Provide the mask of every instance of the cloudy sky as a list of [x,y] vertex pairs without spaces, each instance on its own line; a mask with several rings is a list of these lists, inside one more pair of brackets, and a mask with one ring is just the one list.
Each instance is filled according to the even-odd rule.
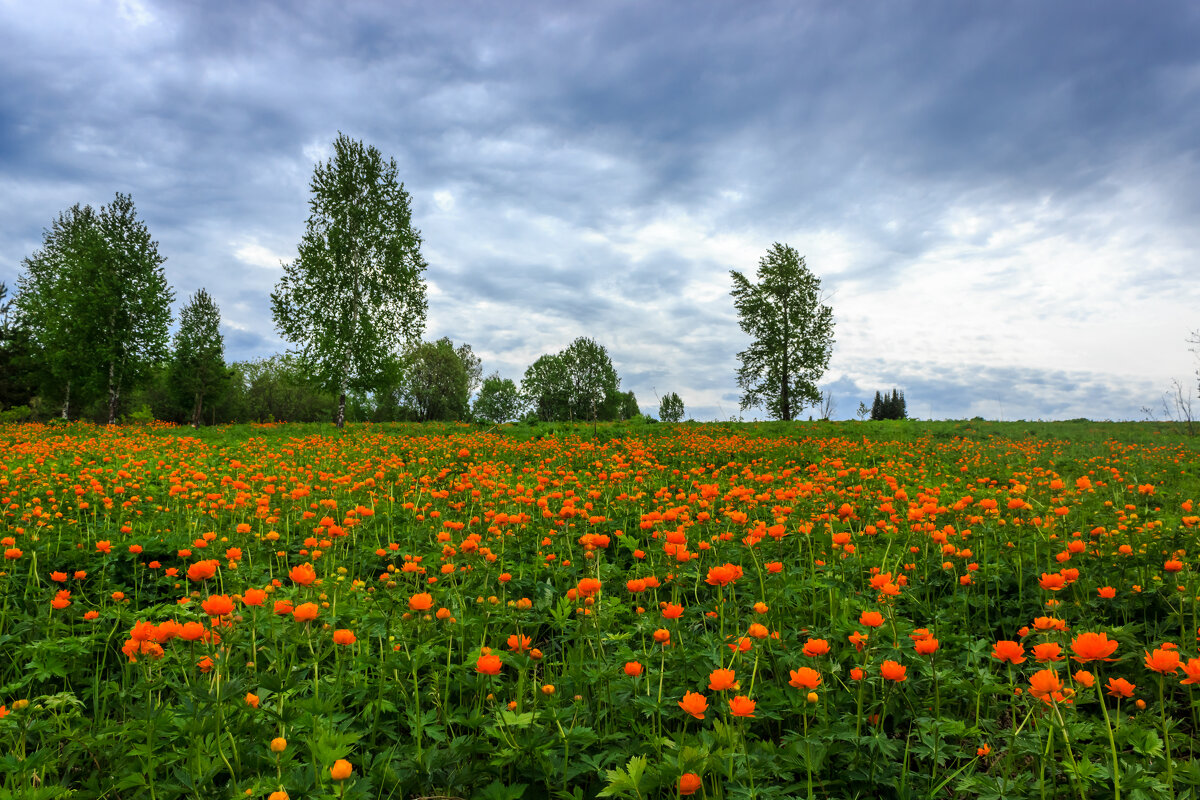
[[430,301],[426,337],[469,342],[491,371],[519,380],[530,362],[584,334],[602,342],[645,412],[657,413],[656,395],[676,390],[696,419],[727,419],[738,413],[737,353],[746,346],[729,296],[731,268],[751,275],[772,242],[789,243],[805,256],[834,311],[836,344],[825,380],[842,418],[893,385],[905,390],[910,415],[926,418],[1137,419],[1196,364],[1185,340],[1200,323],[1200,10],[1195,2],[758,2],[158,3],[142,0],[36,3],[0,0],[0,280],[12,286],[55,215],[76,203],[105,204],[119,191],[131,193],[159,246],[179,304],[203,286],[220,304],[229,359],[261,357],[286,348],[271,324],[268,297],[304,231],[311,173],[340,130],[396,159],[423,237]]

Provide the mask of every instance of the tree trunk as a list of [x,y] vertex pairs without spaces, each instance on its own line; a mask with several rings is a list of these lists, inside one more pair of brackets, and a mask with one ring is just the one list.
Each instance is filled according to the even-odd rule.
[[195,395],[195,402],[192,416],[191,425],[194,428],[198,428],[201,420],[202,406],[202,399],[203,395],[198,391]]
[[109,402],[108,425],[112,425],[116,424],[116,413],[119,397],[119,388],[115,386],[114,379],[115,365],[110,362],[109,369],[109,379],[108,386]]
[[61,412],[61,419],[65,420],[69,420],[69,405],[71,384],[69,380],[66,385],[66,392]]

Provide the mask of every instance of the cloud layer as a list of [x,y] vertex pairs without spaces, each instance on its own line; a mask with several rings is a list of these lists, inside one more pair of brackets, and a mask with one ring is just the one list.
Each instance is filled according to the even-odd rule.
[[117,5],[83,1],[49,11],[0,1],[0,211],[0,280],[12,284],[55,214],[77,202],[99,204],[130,191],[167,259],[167,273],[181,301],[203,285],[222,307],[230,358],[262,356],[283,348],[270,323],[268,296],[305,227],[310,172],[340,130],[396,158],[424,238],[431,301],[427,335],[470,342],[487,369],[518,379],[530,362],[584,334],[603,342],[645,411],[656,409],[655,394],[677,391],[698,420],[737,414],[736,353],[746,346],[728,295],[731,268],[750,274],[773,241],[788,242],[806,256],[835,311],[837,344],[826,381],[844,418],[879,390],[900,386],[918,417],[1139,418],[1170,380],[1194,369],[1183,339],[1200,325],[1196,256],[1200,249],[1200,16],[1194,4],[1057,3],[849,5],[836,3],[370,4],[277,3],[184,5],[127,0]]

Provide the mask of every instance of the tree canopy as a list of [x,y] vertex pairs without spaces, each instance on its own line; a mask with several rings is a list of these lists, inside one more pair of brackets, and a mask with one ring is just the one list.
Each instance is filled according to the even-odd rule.
[[283,338],[295,345],[323,383],[338,394],[337,425],[344,424],[346,392],[351,388],[374,391],[386,369],[386,360],[422,333],[427,306],[420,232],[412,226],[410,198],[398,180],[395,159],[385,160],[377,149],[339,133],[332,158],[316,166],[311,183],[310,214],[296,260],[284,266],[284,274],[271,298],[273,318]]
[[739,353],[738,386],[742,389],[741,408],[763,407],[776,419],[791,421],[802,408],[821,402],[817,382],[827,368],[832,353],[833,337],[832,309],[819,301],[820,281],[808,269],[803,258],[791,246],[775,243],[760,261],[754,284],[739,272],[731,271],[733,286],[732,294],[742,330],[754,340],[747,349]]

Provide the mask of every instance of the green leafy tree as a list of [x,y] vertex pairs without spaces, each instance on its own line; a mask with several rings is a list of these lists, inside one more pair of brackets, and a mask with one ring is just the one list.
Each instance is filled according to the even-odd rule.
[[580,337],[558,354],[542,356],[527,369],[521,389],[528,403],[541,420],[614,420],[619,418],[623,402],[629,402],[619,391],[620,381],[605,348],[590,338]]
[[568,380],[568,394],[569,418],[573,420],[613,420],[618,417],[621,403],[619,388],[620,381],[606,349],[594,340],[586,337],[579,337],[559,355],[563,359]]
[[16,316],[20,324],[28,333],[38,374],[42,395],[61,404],[60,416],[65,420],[70,417],[72,400],[87,400],[86,391],[96,389],[99,357],[93,350],[98,337],[91,329],[95,321],[88,304],[87,282],[98,268],[104,247],[96,213],[92,207],[76,205],[60,215],[44,233],[42,248],[23,261],[24,270],[17,281]]
[[684,403],[677,393],[671,392],[666,394],[660,399],[659,412],[659,418],[662,422],[673,423],[679,423],[684,417]]
[[548,354],[540,357],[526,370],[521,385],[521,391],[526,403],[541,421],[566,420],[571,416],[570,401],[571,388],[567,365],[561,354]]
[[205,399],[216,400],[229,383],[229,373],[224,360],[224,344],[220,329],[220,311],[206,290],[200,289],[181,310],[180,325],[175,337],[173,357],[169,374],[169,384],[176,394],[185,398],[191,407],[190,423],[194,428],[199,426]]
[[525,406],[524,399],[515,383],[510,379],[502,379],[498,373],[493,373],[483,380],[474,405],[473,413],[476,418],[495,424],[499,424],[519,418]]
[[312,364],[320,380],[339,396],[335,424],[344,425],[346,393],[352,389],[372,391],[378,388],[390,354],[417,339],[423,329],[427,303],[423,273],[427,267],[420,253],[421,235],[412,225],[409,195],[398,181],[395,159],[385,161],[377,149],[339,133],[331,160],[316,166],[311,184],[310,214],[297,259],[284,267],[285,273],[271,297],[274,321],[283,338],[298,346],[305,361]]
[[808,269],[803,258],[791,247],[776,242],[759,263],[755,284],[736,271],[731,271],[733,286],[732,294],[742,330],[753,339],[751,345],[739,354],[738,386],[742,389],[741,408],[764,407],[774,418],[789,421],[806,405],[818,405],[821,397],[816,384],[828,366],[834,341],[832,310],[819,302],[820,281]]
[[21,295],[17,304],[51,380],[63,388],[63,417],[68,416],[72,387],[107,393],[107,423],[114,424],[123,391],[140,384],[166,359],[173,294],[166,282],[162,258],[144,222],[139,220],[131,196],[117,193],[113,202],[97,211],[77,205],[61,216],[45,234],[43,248],[25,261],[26,271],[20,279]]

